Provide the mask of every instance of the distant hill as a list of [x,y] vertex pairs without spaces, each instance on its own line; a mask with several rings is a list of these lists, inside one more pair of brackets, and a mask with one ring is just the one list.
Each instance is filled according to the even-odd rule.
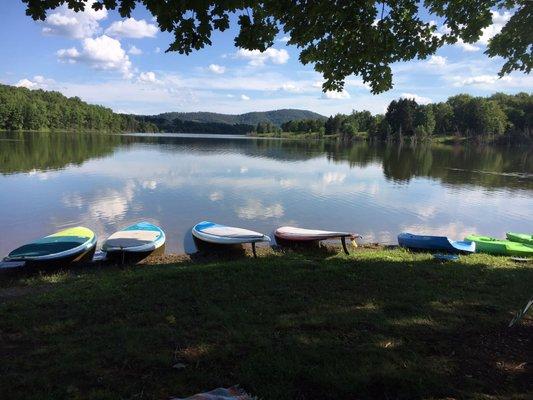
[[151,116],[150,119],[155,118],[170,121],[177,119],[184,121],[188,121],[202,123],[213,123],[235,125],[256,125],[261,122],[269,122],[279,127],[283,123],[293,120],[316,119],[326,120],[327,118],[320,114],[306,110],[292,109],[281,109],[272,111],[260,112],[252,112],[241,114],[226,114],[206,112],[172,112],[160,114],[156,116]]

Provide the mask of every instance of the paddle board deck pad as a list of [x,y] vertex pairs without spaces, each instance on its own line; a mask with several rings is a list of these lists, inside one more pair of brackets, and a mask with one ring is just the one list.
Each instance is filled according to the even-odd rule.
[[529,234],[517,233],[511,232],[507,232],[506,235],[507,239],[510,241],[522,243],[530,245],[533,245],[533,235]]
[[522,257],[529,257],[533,256],[533,245],[526,244],[512,241],[477,235],[470,235],[465,238],[465,240],[470,240],[476,243],[476,251],[479,252],[497,255],[502,255]]
[[443,236],[439,236],[417,235],[409,233],[402,233],[398,235],[398,242],[401,247],[403,247],[415,250],[434,251],[445,251],[451,253],[474,253],[476,250],[476,244],[472,241],[465,239],[465,241],[455,241]]
[[199,239],[210,243],[221,244],[239,244],[263,242],[270,242],[270,238],[268,236],[258,232],[241,228],[226,226],[207,221],[203,221],[195,225],[192,230],[193,236]]
[[103,251],[109,253],[117,252],[124,253],[150,253],[164,245],[166,239],[163,230],[159,227],[148,222],[140,222],[127,227],[113,234],[103,243],[102,248]]
[[23,261],[27,263],[50,263],[78,261],[82,259],[89,253],[94,252],[96,245],[97,238],[93,231],[84,227],[74,227],[53,234],[24,245],[10,252],[4,261]]

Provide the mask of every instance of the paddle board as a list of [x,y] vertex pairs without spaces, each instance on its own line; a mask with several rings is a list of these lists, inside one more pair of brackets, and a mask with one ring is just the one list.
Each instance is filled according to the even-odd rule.
[[443,236],[416,235],[409,233],[400,233],[398,236],[398,242],[400,246],[415,250],[425,250],[432,251],[434,250],[445,251],[453,253],[474,253],[476,249],[476,243],[475,243],[467,238],[465,241],[455,241]]
[[361,236],[346,232],[342,232],[319,230],[307,229],[289,226],[284,226],[276,229],[274,234],[279,244],[283,244],[283,241],[301,242],[300,243],[319,241],[336,238],[340,238],[345,253],[349,254],[346,244],[346,238],[348,237],[352,239],[352,243],[356,248],[355,238]]
[[270,238],[268,236],[261,233],[246,229],[236,227],[232,227],[214,223],[209,221],[202,221],[194,226],[191,233],[197,238],[210,243],[223,244],[238,244],[264,242],[270,242]]
[[286,240],[297,241],[317,241],[335,238],[350,237],[354,234],[346,232],[338,232],[332,231],[318,230],[306,229],[288,226],[284,226],[276,229],[274,233],[276,237]]
[[114,233],[103,243],[102,250],[108,253],[118,252],[133,253],[148,253],[154,251],[164,245],[166,239],[163,230],[159,227],[148,222],[139,222]]
[[26,244],[10,252],[4,261],[24,261],[28,263],[45,262],[66,262],[77,261],[95,249],[97,238],[93,231],[84,227],[72,227]]

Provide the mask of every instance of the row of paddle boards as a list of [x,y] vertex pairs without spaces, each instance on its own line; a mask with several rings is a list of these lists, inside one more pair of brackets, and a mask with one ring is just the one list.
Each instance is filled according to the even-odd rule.
[[[10,252],[4,261],[9,262],[23,262],[27,264],[66,264],[79,261],[91,261],[95,253],[97,241],[97,235],[91,230],[84,227],[72,227],[44,237],[21,246]],[[144,258],[165,244],[165,234],[161,228],[148,222],[139,222],[114,233],[103,242],[102,250],[108,258],[119,257],[123,258],[128,255],[136,255],[140,259]]]
[[[10,252],[4,259],[5,262],[21,262],[27,265],[46,264],[65,264],[81,261],[91,261],[95,253],[97,242],[97,237],[93,231],[84,227],[73,227],[47,236],[23,245]],[[166,240],[165,234],[161,228],[148,222],[140,222],[123,229],[113,234],[103,242],[101,248],[105,258],[133,259],[141,260],[163,246]],[[202,221],[193,227],[192,234],[196,239],[209,243],[223,245],[252,244],[254,256],[256,255],[255,244],[259,242],[271,242],[270,237],[264,234],[243,228],[227,226],[207,221]],[[346,238],[353,240],[358,236],[351,233],[305,229],[287,226],[278,228],[275,232],[275,236],[278,241],[305,242],[318,241],[335,238],[340,238],[347,253]]]
[[[9,253],[4,262],[23,262],[27,264],[41,264],[66,263],[92,260],[96,250],[97,238],[94,232],[84,227],[73,227],[53,234],[21,246]],[[443,236],[416,235],[409,233],[401,233],[398,237],[399,245],[408,249],[427,251],[441,251],[449,253],[461,253],[465,254],[477,252],[515,256],[533,256],[533,236],[527,234],[507,233],[507,240],[475,235],[467,236],[464,241],[455,241]],[[121,257],[123,261],[131,256],[139,260],[162,248],[166,239],[165,234],[161,228],[148,222],[139,222],[114,233],[103,242],[102,250],[107,258]],[[192,235],[197,239],[204,242],[222,245],[252,244],[254,256],[256,243],[271,241],[270,237],[262,233],[237,227],[227,226],[208,221],[203,221],[193,226]],[[348,253],[346,242],[347,237],[356,246],[355,239],[361,236],[348,232],[307,229],[288,226],[284,226],[275,230],[274,234],[278,244],[314,242],[337,238],[341,240],[344,251]]]

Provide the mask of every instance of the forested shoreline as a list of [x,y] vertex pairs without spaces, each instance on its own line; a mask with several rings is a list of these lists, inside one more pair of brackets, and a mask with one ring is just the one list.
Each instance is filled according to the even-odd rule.
[[178,132],[225,134],[255,134],[278,137],[337,137],[343,140],[371,139],[376,140],[424,140],[448,137],[494,143],[520,143],[533,141],[533,95],[526,93],[511,95],[497,93],[487,97],[476,97],[466,94],[460,94],[449,98],[444,102],[422,105],[411,99],[401,98],[390,103],[385,114],[374,115],[368,111],[354,111],[350,114],[337,114],[326,119],[309,119],[291,120],[278,125],[271,122],[259,122],[255,127],[249,124],[228,124],[219,122],[186,121],[178,118],[170,119],[163,114],[150,116],[119,114],[106,107],[88,104],[77,97],[68,98],[58,92],[22,88],[4,85],[0,85],[0,130],[15,131],[87,131],[110,132]]
[[152,132],[158,129],[152,124],[138,120],[135,116],[115,113],[110,109],[102,106],[89,104],[76,97],[68,98],[59,92],[39,90],[33,90],[5,85],[0,85],[0,130],[16,131],[20,130],[37,131],[83,131],[126,132]]
[[526,93],[511,95],[497,93],[487,97],[476,97],[466,94],[460,94],[449,98],[444,102],[422,105],[411,99],[393,100],[389,105],[385,114],[372,115],[369,111],[354,111],[350,114],[338,114],[329,117],[326,121],[312,120],[289,121],[278,127],[271,124],[259,123],[253,131],[257,134],[271,134],[271,136],[281,136],[285,132],[291,132],[295,134],[317,134],[318,137],[335,135],[345,140],[361,139],[396,140],[412,139],[421,140],[450,136],[474,140],[482,142],[505,143],[529,142],[533,140],[533,95]]

